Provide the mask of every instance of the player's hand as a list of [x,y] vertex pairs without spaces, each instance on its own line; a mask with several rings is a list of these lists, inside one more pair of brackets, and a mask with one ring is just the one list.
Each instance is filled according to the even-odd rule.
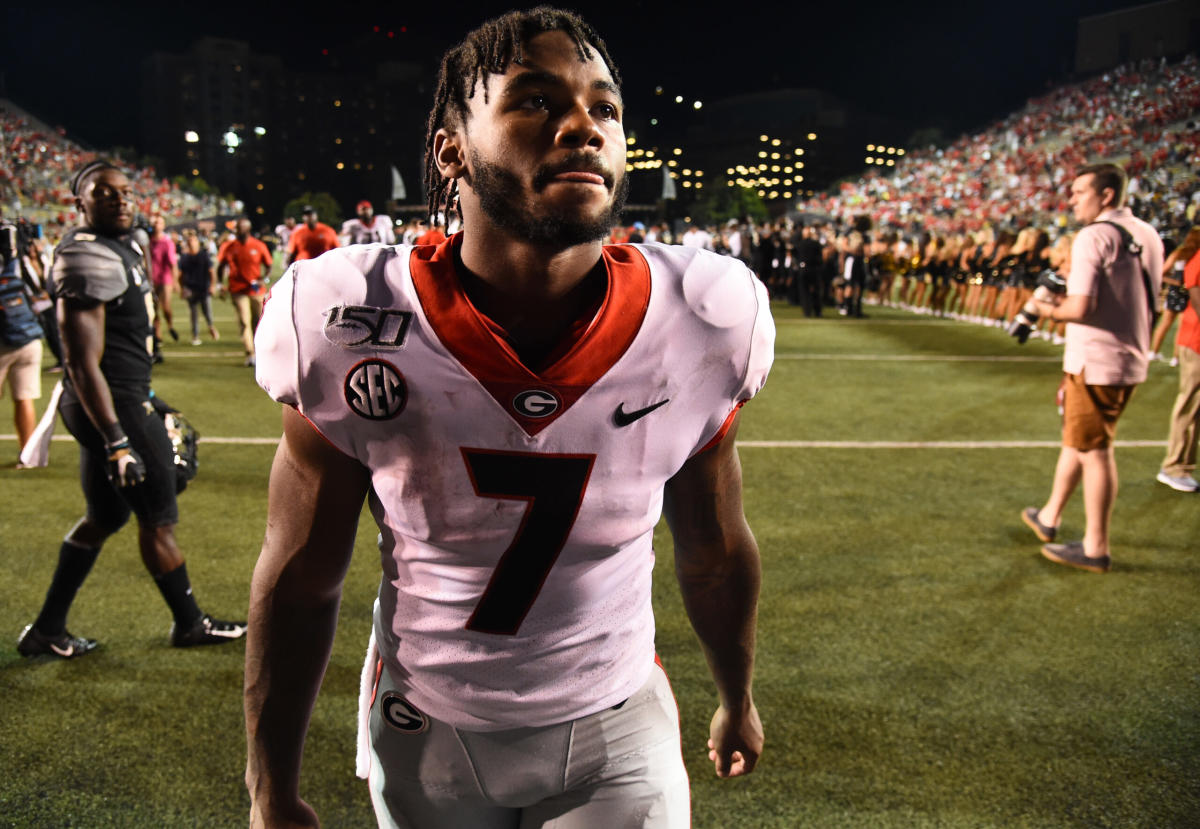
[[250,829],[319,829],[320,821],[312,807],[300,798],[292,804],[262,804],[256,801],[252,802],[249,823]]
[[130,444],[127,437],[106,446],[108,456],[106,464],[106,472],[109,479],[116,486],[122,488],[135,486],[141,483],[145,478],[146,469],[143,461]]
[[764,742],[763,729],[756,707],[751,701],[745,710],[735,711],[720,707],[715,713],[710,726],[709,759],[714,763],[717,776],[723,778],[742,776],[753,771],[761,754]]

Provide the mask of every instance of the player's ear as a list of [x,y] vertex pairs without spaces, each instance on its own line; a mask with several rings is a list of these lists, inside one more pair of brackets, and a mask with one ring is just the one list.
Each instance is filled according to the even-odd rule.
[[437,131],[434,137],[434,157],[435,163],[441,175],[447,179],[458,179],[466,173],[466,153],[462,133],[458,131],[452,131],[443,127]]

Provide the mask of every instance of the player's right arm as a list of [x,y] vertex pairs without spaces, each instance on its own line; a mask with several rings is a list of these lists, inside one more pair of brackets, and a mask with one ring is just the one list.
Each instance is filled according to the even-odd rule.
[[316,814],[299,796],[299,776],[303,746],[310,716],[330,655],[345,574],[350,561],[359,514],[370,483],[366,468],[328,443],[303,416],[286,404],[283,408],[284,433],[271,469],[266,534],[251,586],[245,672],[244,701],[248,753],[246,780],[251,799],[250,827],[318,826]]

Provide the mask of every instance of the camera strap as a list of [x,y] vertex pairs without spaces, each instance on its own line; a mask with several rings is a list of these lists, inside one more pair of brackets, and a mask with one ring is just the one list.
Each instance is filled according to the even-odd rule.
[[1159,314],[1156,300],[1148,273],[1141,255],[1143,248],[1134,238],[1127,228],[1117,222],[1105,220],[1092,223],[1108,225],[1116,229],[1121,236],[1123,249],[1137,260],[1143,283],[1149,311],[1149,318],[1150,322],[1149,331],[1152,342],[1153,332],[1157,325]]

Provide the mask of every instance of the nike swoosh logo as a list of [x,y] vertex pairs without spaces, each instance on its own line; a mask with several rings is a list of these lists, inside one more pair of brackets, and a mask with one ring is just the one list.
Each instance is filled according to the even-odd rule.
[[617,427],[624,427],[651,413],[669,402],[668,398],[644,408],[629,412],[625,412],[623,406],[623,402],[619,404],[613,415],[613,420]]
[[206,632],[210,635],[226,638],[234,639],[239,638],[245,633],[245,628],[238,626],[229,630],[211,629]]
[[58,656],[65,658],[69,658],[73,656],[74,652],[74,646],[71,645],[64,649],[50,642],[50,647]]

